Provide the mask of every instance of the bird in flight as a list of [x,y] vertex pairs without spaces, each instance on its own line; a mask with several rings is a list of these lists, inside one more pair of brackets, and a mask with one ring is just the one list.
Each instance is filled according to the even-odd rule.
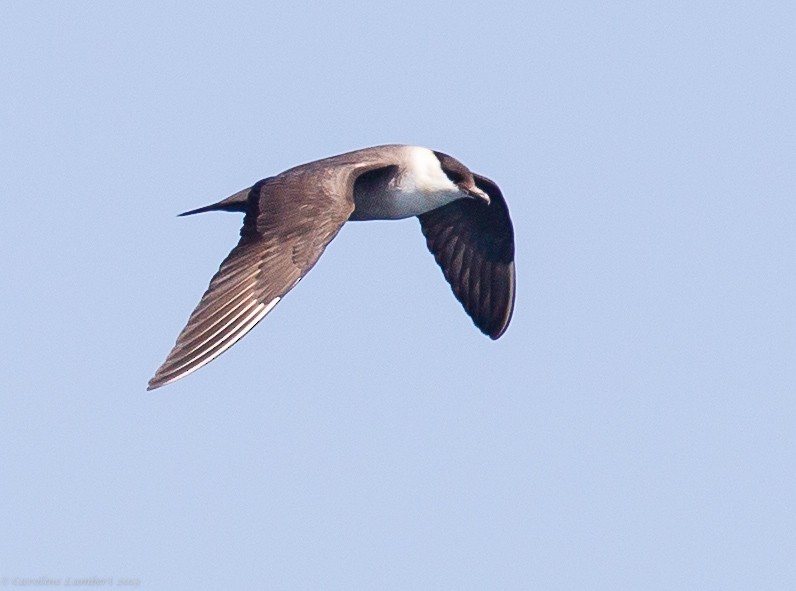
[[180,214],[187,215],[210,211],[228,211],[245,213],[239,243],[224,260],[163,364],[148,383],[149,390],[174,382],[212,361],[250,331],[312,268],[346,221],[396,219],[417,216],[428,246],[455,295],[478,328],[494,340],[504,334],[513,313],[515,291],[514,240],[512,223],[501,191],[492,180],[471,172],[465,165],[449,155],[418,146],[386,145],[362,149],[304,164],[265,179],[217,203]]

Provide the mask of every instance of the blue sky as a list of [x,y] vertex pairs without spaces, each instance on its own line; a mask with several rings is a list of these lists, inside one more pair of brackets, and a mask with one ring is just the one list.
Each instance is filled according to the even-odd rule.
[[[144,589],[784,589],[796,586],[796,435],[796,263],[796,121],[796,10],[792,3],[676,2],[436,3],[408,2],[379,4],[139,3],[5,3],[0,28],[0,174],[5,205],[0,227],[4,289],[0,291],[0,418],[0,581],[12,586],[21,578],[135,577]],[[451,294],[413,221],[348,224],[301,284],[244,340],[198,373],[152,393],[144,390],[219,264],[237,240],[241,216],[220,213],[179,219],[174,214],[210,203],[290,166],[356,148],[390,142],[420,144],[449,153],[501,184],[516,229],[518,292],[513,324],[496,343],[477,332]]]

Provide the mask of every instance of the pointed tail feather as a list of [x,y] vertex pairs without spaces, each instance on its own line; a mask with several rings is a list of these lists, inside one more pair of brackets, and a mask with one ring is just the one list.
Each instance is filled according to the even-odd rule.
[[245,212],[249,194],[251,190],[251,186],[217,203],[192,210],[186,212],[180,213],[178,217],[181,217],[211,211]]

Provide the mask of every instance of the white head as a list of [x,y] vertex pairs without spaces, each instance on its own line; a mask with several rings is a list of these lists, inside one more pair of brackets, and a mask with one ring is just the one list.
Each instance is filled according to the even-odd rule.
[[472,198],[479,199],[489,204],[490,200],[487,194],[476,186],[472,172],[458,160],[444,153],[433,151],[427,148],[415,146],[407,146],[406,153],[405,171],[400,180],[400,189],[405,192],[419,192],[431,195],[438,194],[440,198],[432,200],[437,201],[441,198],[446,202],[461,198]]

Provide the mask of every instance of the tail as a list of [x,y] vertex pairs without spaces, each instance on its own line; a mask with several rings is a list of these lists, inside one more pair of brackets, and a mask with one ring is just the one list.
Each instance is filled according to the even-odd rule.
[[248,198],[252,187],[243,190],[217,203],[182,213],[178,216],[186,216],[211,211],[246,212]]

